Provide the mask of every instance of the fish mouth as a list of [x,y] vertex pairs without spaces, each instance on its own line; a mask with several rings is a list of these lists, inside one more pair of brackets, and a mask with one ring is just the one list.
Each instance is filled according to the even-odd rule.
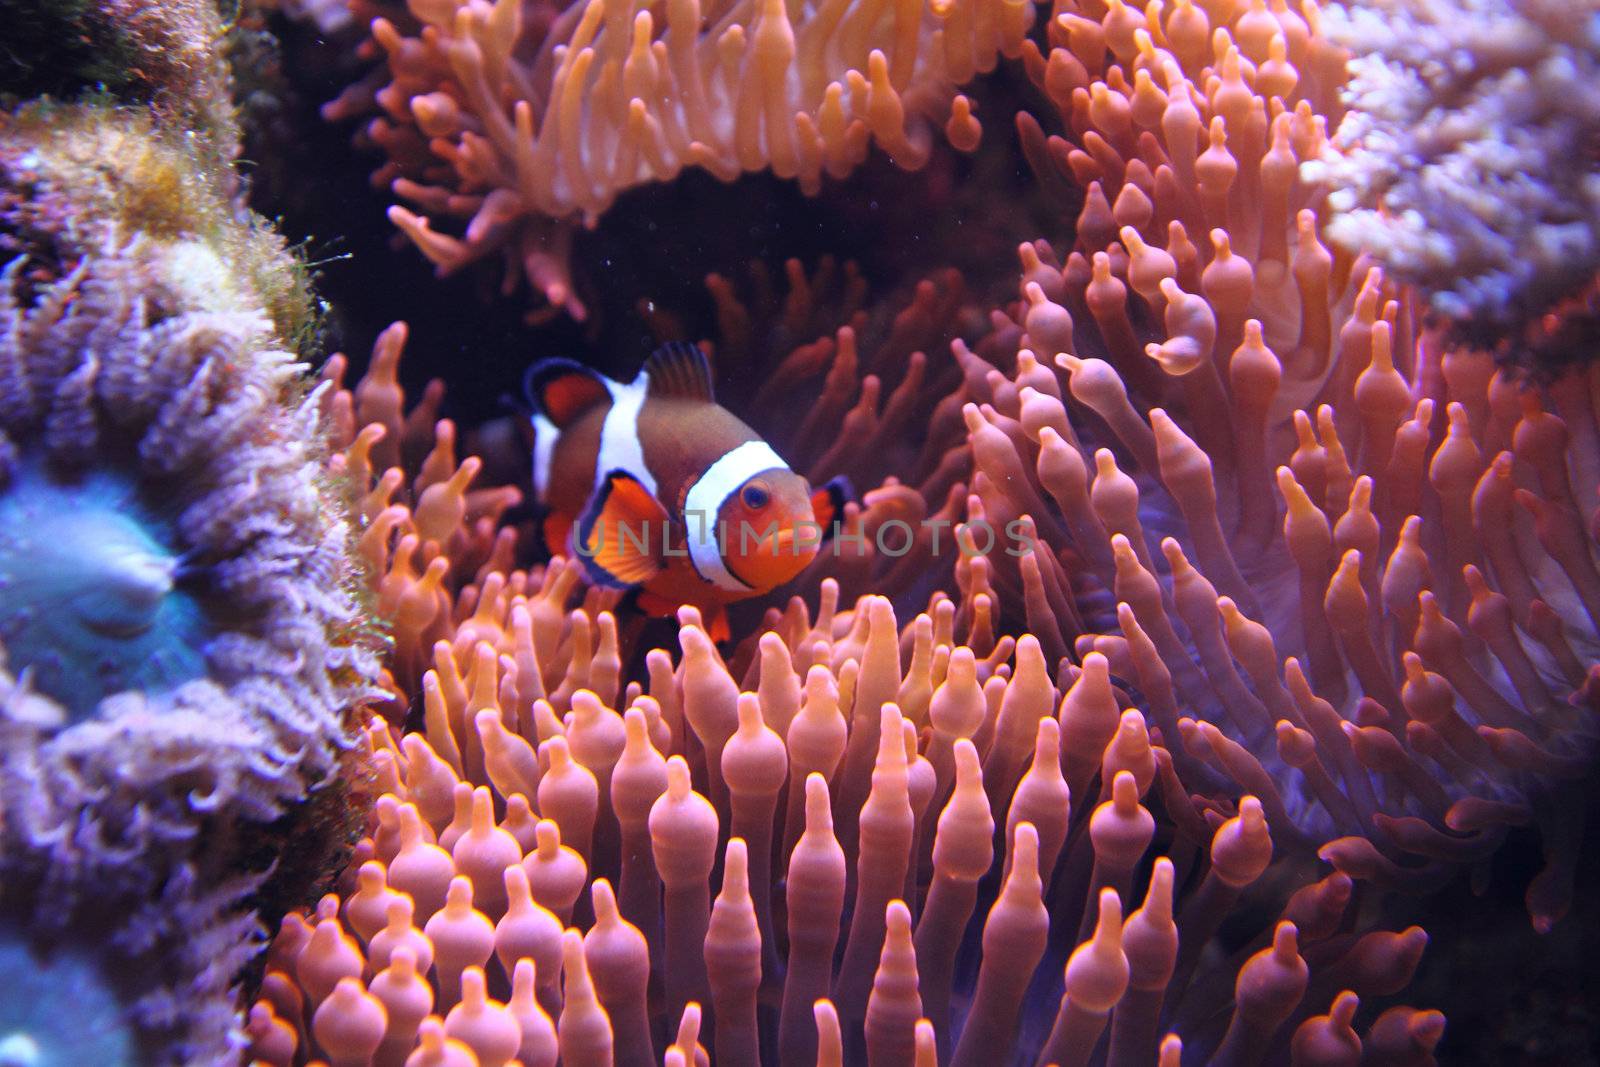
[[751,550],[737,561],[729,561],[736,575],[754,589],[766,591],[786,583],[806,568],[817,555],[819,544],[817,532],[802,525],[781,527],[752,542]]
[[769,538],[762,548],[776,555],[804,556],[808,559],[816,554],[818,538],[810,535],[810,531],[803,531],[797,527],[790,526],[779,530]]

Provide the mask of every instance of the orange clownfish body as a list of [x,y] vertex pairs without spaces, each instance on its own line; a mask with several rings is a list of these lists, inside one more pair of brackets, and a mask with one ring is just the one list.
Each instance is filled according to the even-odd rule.
[[668,614],[684,603],[700,607],[715,639],[727,638],[726,604],[768,592],[797,576],[814,557],[848,490],[835,482],[816,491],[747,425],[713,400],[709,363],[699,347],[677,342],[658,349],[630,383],[617,382],[575,362],[559,359],[540,362],[529,370],[525,386],[534,411],[533,488],[546,511],[545,534],[550,550],[581,558],[593,582],[637,591],[639,607],[652,614]]

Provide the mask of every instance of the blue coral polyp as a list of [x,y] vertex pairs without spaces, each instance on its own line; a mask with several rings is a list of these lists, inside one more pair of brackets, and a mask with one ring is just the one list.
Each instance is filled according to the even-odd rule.
[[89,715],[104,697],[133,688],[151,694],[166,692],[206,672],[202,649],[213,628],[186,572],[171,520],[144,502],[146,495],[131,475],[115,470],[93,470],[80,475],[63,474],[36,460],[19,465],[0,494],[0,633],[13,671],[28,670],[32,688],[58,702],[73,721]]
[[64,1067],[68,1065],[95,1064],[99,1067],[130,1067],[138,1061],[137,1044],[124,1004],[93,957],[71,945],[44,954],[13,933],[0,933],[0,1065],[7,1067]]

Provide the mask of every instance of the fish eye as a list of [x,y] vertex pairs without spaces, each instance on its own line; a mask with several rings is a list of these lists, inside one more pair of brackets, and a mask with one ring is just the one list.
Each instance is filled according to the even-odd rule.
[[753,510],[759,510],[767,506],[770,501],[770,494],[766,488],[760,485],[751,483],[744,486],[741,491],[741,501],[747,507]]

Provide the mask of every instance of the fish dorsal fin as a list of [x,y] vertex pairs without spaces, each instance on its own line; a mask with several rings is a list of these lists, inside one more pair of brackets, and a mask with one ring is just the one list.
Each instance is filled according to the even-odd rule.
[[649,380],[649,395],[656,397],[670,397],[714,402],[710,363],[702,349],[687,342],[668,342],[654,351],[643,366]]
[[541,360],[528,369],[524,381],[524,387],[529,403],[559,429],[564,430],[586,411],[609,399],[610,393],[603,377],[596,371],[572,360],[561,358]]
[[613,586],[635,586],[648,581],[663,569],[669,518],[665,508],[641,482],[626,471],[615,470],[608,473],[594,493],[591,503],[577,524],[574,541],[591,577],[601,584]]

